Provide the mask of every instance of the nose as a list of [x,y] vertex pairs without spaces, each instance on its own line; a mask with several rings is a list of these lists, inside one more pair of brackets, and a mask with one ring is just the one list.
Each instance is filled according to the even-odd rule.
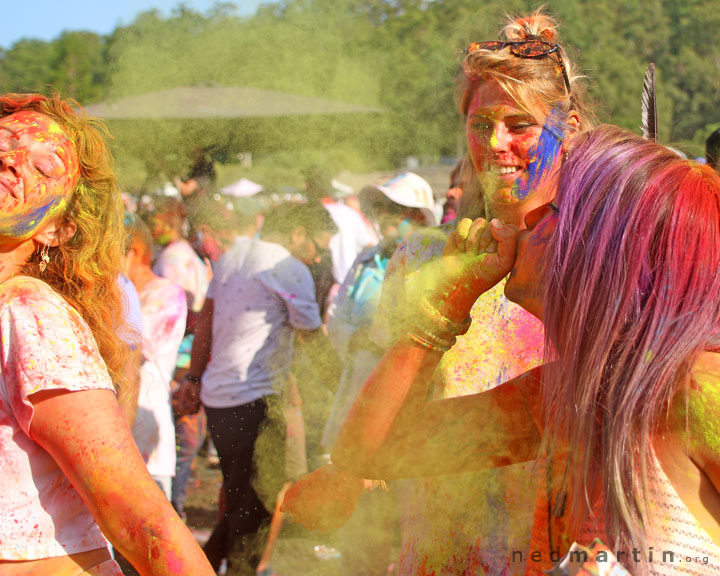
[[25,150],[21,149],[16,149],[4,152],[0,152],[0,165],[3,170],[8,170],[12,173],[14,177],[18,177],[19,173],[18,170],[18,166],[24,162],[27,155]]
[[449,200],[455,200],[459,199],[462,195],[463,191],[460,187],[455,186],[450,188],[449,188],[446,194],[446,198]]
[[497,122],[494,126],[489,143],[491,150],[496,151],[505,151],[509,149],[510,133],[507,126],[502,122]]

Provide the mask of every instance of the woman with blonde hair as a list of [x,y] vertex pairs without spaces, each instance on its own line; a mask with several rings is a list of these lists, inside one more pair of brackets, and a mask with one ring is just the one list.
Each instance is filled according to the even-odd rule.
[[[559,42],[556,21],[540,11],[528,16],[509,19],[498,40],[470,43],[465,50],[458,77],[457,106],[464,117],[468,153],[474,172],[471,186],[463,191],[458,218],[495,218],[522,228],[526,214],[554,198],[559,167],[576,133],[594,125],[583,79]],[[520,466],[413,484],[403,502],[406,518],[400,572],[472,573],[481,564],[487,573],[499,573],[509,550],[528,548],[531,503],[526,488],[532,480],[530,471]],[[540,364],[543,356],[543,325],[526,310],[504,297],[505,279],[501,281],[478,298],[471,311],[472,325],[444,357],[432,377],[431,393],[437,397],[451,397],[485,391]],[[418,302],[408,296],[409,282],[421,265],[439,260],[452,225],[412,235],[399,249],[388,264],[381,300],[371,339],[386,350],[402,337],[418,315]],[[313,503],[304,504],[301,484],[286,498],[296,520],[312,525],[326,525],[325,514]],[[470,237],[478,236],[479,223],[469,230]],[[340,506],[346,516],[348,507]]]
[[0,455],[2,462],[0,516],[0,572],[4,575],[114,575],[122,572],[111,556],[103,533],[141,574],[213,574],[195,540],[147,473],[119,406],[127,396],[123,367],[127,350],[117,336],[124,330],[117,277],[121,269],[124,240],[121,199],[112,168],[112,159],[102,137],[103,127],[73,110],[73,102],[34,94],[7,94],[0,97],[0,350]]
[[[634,574],[717,574],[720,570],[720,453],[716,432],[720,409],[720,180],[710,168],[679,158],[673,151],[615,127],[604,126],[576,138],[575,148],[561,170],[557,197],[526,215],[526,231],[494,220],[476,222],[477,235],[452,234],[441,260],[420,270],[415,283],[419,314],[407,333],[382,359],[353,407],[332,453],[336,466],[351,473],[384,478],[411,477],[497,467],[540,458],[535,470],[536,501],[530,550],[508,559],[508,570],[515,570],[523,557],[527,560],[526,574],[541,575],[569,551],[574,541],[587,548],[599,537],[608,547],[591,551],[576,547],[568,560],[610,569],[617,559]],[[508,274],[506,296],[543,321],[546,332],[546,363],[485,393],[427,403],[426,395],[432,372],[466,327],[474,300]]]

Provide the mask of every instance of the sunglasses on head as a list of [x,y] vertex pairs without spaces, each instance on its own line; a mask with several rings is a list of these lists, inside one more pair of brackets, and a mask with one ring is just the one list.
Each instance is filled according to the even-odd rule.
[[536,40],[528,40],[526,41],[497,41],[475,42],[467,45],[465,49],[465,54],[467,55],[481,50],[498,51],[508,48],[511,54],[519,58],[532,59],[539,59],[549,57],[555,55],[555,60],[561,69],[566,89],[568,94],[571,92],[570,83],[564,63],[559,52],[560,48],[559,44]]

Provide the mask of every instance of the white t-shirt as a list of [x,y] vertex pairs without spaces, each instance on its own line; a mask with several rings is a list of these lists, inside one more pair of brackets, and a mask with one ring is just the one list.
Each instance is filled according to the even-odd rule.
[[0,560],[27,560],[61,556],[102,548],[107,544],[91,513],[53,458],[29,437],[34,408],[27,397],[42,390],[67,390],[72,392],[96,389],[113,389],[111,380],[89,328],[78,312],[48,285],[37,279],[21,276],[10,279],[0,286]]
[[211,357],[202,378],[201,399],[204,405],[215,408],[233,407],[249,403],[276,392],[276,386],[287,378],[292,361],[294,329],[314,330],[322,326],[315,294],[315,288],[309,269],[280,245],[240,236],[231,248],[217,263],[207,296],[214,304]]
[[166,279],[158,277],[147,284],[139,295],[144,336],[142,347],[144,362],[142,366],[138,406],[132,432],[137,445],[151,475],[174,476],[176,460],[175,430],[171,405],[171,384],[179,348],[184,335],[187,313],[186,295],[183,289]]
[[371,235],[362,217],[354,210],[346,205],[335,202],[331,202],[323,204],[339,230],[331,239],[329,247],[332,256],[333,274],[337,283],[342,283],[359,253],[366,247],[376,244],[378,240]]
[[208,272],[204,261],[200,258],[187,240],[182,238],[169,244],[160,254],[153,268],[154,273],[167,279],[179,286],[189,295],[188,306],[191,311],[198,312],[202,309],[208,285]]

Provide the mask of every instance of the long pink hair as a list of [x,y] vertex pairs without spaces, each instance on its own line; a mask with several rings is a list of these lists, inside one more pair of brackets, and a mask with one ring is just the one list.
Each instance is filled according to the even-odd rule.
[[680,158],[668,149],[613,126],[602,126],[577,138],[571,155],[562,168],[557,199],[560,209],[557,228],[548,248],[545,303],[546,351],[555,362],[547,368],[543,398],[546,414],[545,445],[553,454],[569,446],[568,476],[565,481],[573,520],[579,523],[591,508],[594,493],[604,495],[607,543],[626,549],[645,544],[647,520],[647,475],[653,434],[667,417],[671,398],[688,387],[690,370],[700,352],[720,347],[720,177],[708,167]]

